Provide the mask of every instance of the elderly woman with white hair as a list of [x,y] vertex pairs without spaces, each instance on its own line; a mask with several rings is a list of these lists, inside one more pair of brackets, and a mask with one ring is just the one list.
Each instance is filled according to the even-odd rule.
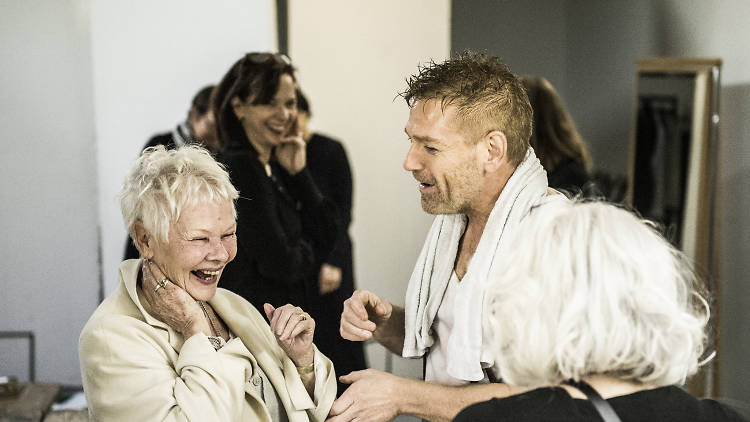
[[290,304],[275,308],[268,303],[263,307],[271,326],[250,303],[233,293],[216,287],[224,269],[236,254],[236,214],[234,203],[238,195],[225,170],[202,147],[188,146],[169,151],[161,146],[146,149],[127,177],[121,192],[121,208],[127,228],[143,259],[123,261],[119,270],[120,286],[96,310],[84,328],[79,341],[79,352],[84,389],[92,419],[112,421],[188,421],[324,421],[337,392],[332,363],[316,349],[312,343],[315,323],[304,311]]
[[523,393],[472,405],[457,415],[454,421],[654,421],[726,421],[741,420],[740,416],[715,401],[696,399],[677,386],[698,370],[704,350],[709,309],[701,286],[686,258],[657,233],[652,224],[617,206],[600,202],[573,202],[534,209],[519,228],[516,246],[507,258],[508,268],[486,293],[487,324],[483,327],[491,333],[497,370],[506,384],[528,390]]

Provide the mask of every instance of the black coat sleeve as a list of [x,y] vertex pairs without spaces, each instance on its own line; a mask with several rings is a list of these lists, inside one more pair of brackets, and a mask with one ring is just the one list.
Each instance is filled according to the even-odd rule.
[[331,176],[329,179],[331,187],[329,195],[336,205],[337,213],[338,232],[333,249],[324,262],[341,268],[345,267],[350,259],[351,249],[350,240],[348,234],[348,229],[351,223],[352,215],[352,176],[351,171],[346,153],[343,147],[339,142],[333,144],[330,152],[328,165]]

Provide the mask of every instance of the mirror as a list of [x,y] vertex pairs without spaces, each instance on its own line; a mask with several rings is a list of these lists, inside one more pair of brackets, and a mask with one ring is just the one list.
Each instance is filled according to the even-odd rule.
[[[662,224],[667,238],[693,260],[699,273],[704,277],[714,301],[711,318],[712,333],[707,348],[708,352],[718,351],[719,341],[718,336],[720,299],[719,278],[717,178],[718,172],[718,100],[721,59],[644,58],[637,61],[636,92],[631,133],[631,147],[627,201],[644,217]],[[719,375],[719,363],[714,359],[701,370],[688,384],[689,391],[698,396],[710,395],[717,390]]]

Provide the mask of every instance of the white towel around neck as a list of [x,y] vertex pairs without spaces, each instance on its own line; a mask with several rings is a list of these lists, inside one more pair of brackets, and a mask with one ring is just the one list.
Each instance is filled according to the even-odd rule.
[[[510,247],[513,231],[532,207],[543,202],[547,192],[547,176],[532,148],[529,148],[524,159],[518,166],[502,191],[490,214],[479,243],[463,278],[455,300],[453,333],[448,341],[446,361],[448,374],[454,378],[470,381],[480,381],[485,376],[480,362],[492,363],[491,357],[482,356],[482,323],[484,319],[484,294],[487,284],[493,280],[490,274],[501,274],[496,267],[500,265],[500,258]],[[435,218],[408,284],[405,307],[405,338],[402,356],[407,357],[421,357],[434,341],[430,334],[433,323],[451,275],[456,257],[458,244],[466,223],[466,216],[461,214],[451,215],[440,215]]]

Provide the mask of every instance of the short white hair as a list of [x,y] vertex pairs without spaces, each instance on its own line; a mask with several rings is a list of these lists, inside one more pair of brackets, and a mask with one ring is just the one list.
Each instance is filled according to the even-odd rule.
[[161,145],[147,148],[137,160],[124,181],[120,196],[121,210],[126,228],[131,237],[135,240],[134,226],[136,221],[141,221],[148,232],[161,242],[167,243],[170,225],[179,220],[182,210],[203,202],[218,201],[227,201],[232,204],[233,214],[236,220],[236,210],[234,202],[238,197],[238,192],[232,184],[228,174],[222,165],[217,162],[205,148],[195,145],[189,145],[169,150]]
[[506,271],[492,282],[486,297],[488,320],[485,328],[491,337],[497,368],[505,383],[533,387],[558,384],[565,380],[600,374],[657,386],[682,384],[688,376],[697,371],[706,340],[705,331],[709,316],[708,304],[701,293],[702,289],[689,261],[660,235],[652,224],[617,206],[601,202],[578,201],[545,205],[534,209],[520,226],[513,251],[508,254]]

